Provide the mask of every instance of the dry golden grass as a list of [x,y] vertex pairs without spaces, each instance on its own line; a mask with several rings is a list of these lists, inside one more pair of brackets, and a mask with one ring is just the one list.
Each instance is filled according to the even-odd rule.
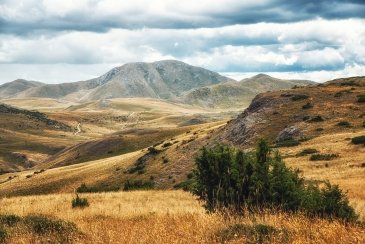
[[[282,148],[280,150],[283,155],[288,166],[295,168],[299,168],[303,172],[304,178],[312,180],[328,180],[334,184],[339,184],[340,188],[347,192],[351,204],[362,219],[365,219],[365,182],[364,178],[365,172],[365,168],[360,165],[365,162],[365,147],[361,145],[353,145],[349,139],[364,134],[364,131],[351,131],[323,135],[302,143],[298,146],[294,147]],[[321,153],[332,154],[339,154],[339,157],[329,161],[310,161],[309,159],[310,155],[297,157],[296,155],[306,148],[312,148],[317,150]]]
[[[242,243],[246,241],[257,242],[259,237],[241,230],[229,232],[234,225],[249,226],[255,226],[262,224],[274,227],[276,232],[264,237],[266,242],[279,243],[285,242],[290,243],[363,243],[365,239],[365,230],[353,224],[345,225],[339,222],[333,222],[321,219],[309,219],[301,215],[293,215],[282,213],[275,213],[263,212],[259,214],[240,216],[213,214],[207,214],[199,202],[191,194],[180,191],[138,191],[134,192],[126,192],[91,194],[82,194],[90,201],[90,206],[84,209],[71,209],[72,194],[47,195],[23,197],[5,198],[0,200],[0,214],[16,214],[22,216],[33,214],[41,214],[58,218],[75,223],[80,231],[86,235],[77,238],[74,242],[83,243],[217,243],[228,238],[230,243]],[[15,243],[28,243],[31,239],[35,242],[40,239],[35,234],[15,232],[19,236],[11,236],[9,241]],[[48,237],[52,241],[52,236]]]

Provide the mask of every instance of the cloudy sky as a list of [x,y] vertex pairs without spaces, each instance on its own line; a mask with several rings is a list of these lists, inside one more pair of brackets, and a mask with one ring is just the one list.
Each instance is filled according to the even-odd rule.
[[131,1],[109,0],[0,0],[0,83],[22,78],[53,83],[68,82],[96,77],[106,72],[111,68],[129,62],[143,61],[150,62],[165,59],[178,59],[193,65],[204,67],[238,79],[260,73],[267,73],[280,78],[301,78],[322,81],[338,77],[348,76],[365,75],[365,0],[297,0],[293,1],[281,0],[157,0],[135,0]]

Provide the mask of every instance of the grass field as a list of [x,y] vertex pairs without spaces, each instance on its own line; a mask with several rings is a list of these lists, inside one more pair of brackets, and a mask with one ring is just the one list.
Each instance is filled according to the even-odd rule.
[[[82,194],[88,199],[90,206],[83,209],[71,209],[71,202],[74,194],[66,194],[5,198],[0,200],[0,214],[15,214],[22,216],[40,214],[74,223],[80,233],[71,236],[71,241],[81,243],[220,243],[224,242],[235,243],[242,243],[246,242],[255,243],[261,242],[282,243],[363,243],[365,239],[365,229],[353,224],[343,224],[339,222],[320,219],[309,219],[299,214],[295,215],[265,212],[243,216],[236,216],[216,214],[207,214],[195,197],[188,193],[180,191],[137,191],[133,192],[126,192],[91,194]],[[25,243],[46,241],[57,242],[57,235],[38,234],[20,228],[16,229],[7,227],[9,234],[8,241],[12,243]]]

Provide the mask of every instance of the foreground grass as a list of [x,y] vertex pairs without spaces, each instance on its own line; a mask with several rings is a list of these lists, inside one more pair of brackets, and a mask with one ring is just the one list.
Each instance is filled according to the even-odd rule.
[[[82,209],[72,209],[71,201],[74,196],[70,194],[49,195],[6,198],[0,199],[0,215],[13,214],[23,216],[41,215],[75,224],[79,234],[70,235],[68,242],[87,243],[218,243],[222,242],[239,243],[246,242],[301,243],[365,243],[365,229],[359,226],[321,219],[309,219],[301,215],[293,215],[282,213],[273,213],[265,212],[258,214],[237,217],[233,216],[216,214],[207,214],[200,204],[191,194],[180,191],[137,191],[135,192],[123,192],[88,194],[81,194],[89,200],[90,207]],[[60,242],[59,236],[48,234],[45,239],[44,234],[26,231],[21,226],[9,231],[7,241],[11,243],[28,243],[41,242],[45,240],[52,242]]]

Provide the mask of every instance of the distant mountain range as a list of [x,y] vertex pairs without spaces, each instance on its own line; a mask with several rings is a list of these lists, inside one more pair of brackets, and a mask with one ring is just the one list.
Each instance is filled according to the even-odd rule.
[[239,82],[209,70],[189,65],[180,61],[169,60],[150,63],[129,63],[119,67],[114,68],[100,77],[88,80],[69,83],[53,84],[46,84],[34,81],[21,80],[17,80],[4,84],[0,86],[0,99],[9,98],[25,98],[36,97],[62,99],[78,102],[86,102],[104,99],[115,98],[146,97],[160,99],[164,99],[207,107],[228,107],[234,105],[239,105],[246,104],[256,95],[262,92],[283,89],[287,89],[296,86],[315,84],[311,81],[297,80],[281,80],[262,74],[240,81]]

